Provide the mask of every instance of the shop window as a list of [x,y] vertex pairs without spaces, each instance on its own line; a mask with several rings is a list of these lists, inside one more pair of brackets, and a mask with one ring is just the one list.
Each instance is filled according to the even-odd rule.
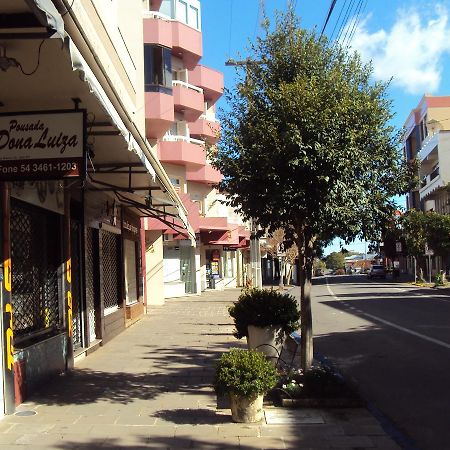
[[62,262],[60,239],[59,216],[49,212],[18,201],[12,202],[11,219],[12,286],[13,325],[15,337],[15,345],[21,342],[41,339],[60,330],[62,317],[62,309],[59,298],[58,271]]
[[120,280],[121,276],[121,265],[120,256],[121,252],[120,235],[102,230],[101,236],[102,250],[102,266],[103,280],[102,287],[104,302],[105,315],[113,312],[121,306],[121,284]]
[[160,46],[148,44],[144,44],[144,72],[145,92],[161,92],[171,94],[172,92],[172,73],[171,50],[168,48]]

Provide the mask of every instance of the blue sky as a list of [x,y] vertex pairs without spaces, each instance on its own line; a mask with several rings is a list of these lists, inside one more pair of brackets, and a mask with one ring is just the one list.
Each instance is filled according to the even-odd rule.
[[[424,93],[436,95],[450,95],[449,77],[450,73],[450,0],[363,0],[360,14],[356,16],[356,6],[360,1],[338,0],[326,29],[326,35],[336,38],[341,27],[349,5],[354,4],[349,11],[347,23],[347,40],[354,28],[351,46],[360,52],[364,60],[373,62],[375,79],[392,80],[389,92],[393,102],[393,109],[396,115],[394,122],[396,126],[401,127],[412,109],[416,107]],[[226,59],[245,57],[247,44],[261,32],[259,0],[202,0],[203,64],[223,72],[225,77],[225,86],[231,88],[234,83],[234,68],[225,66]],[[330,5],[331,0],[294,0],[296,11],[304,28],[321,30]],[[267,16],[272,17],[274,10],[286,10],[288,0],[265,0]],[[364,243],[355,243],[345,247],[359,251],[364,251]],[[334,246],[327,249],[327,253],[339,249],[339,241]],[[341,43],[346,33],[344,28],[341,34]],[[222,100],[218,106],[225,106]]]

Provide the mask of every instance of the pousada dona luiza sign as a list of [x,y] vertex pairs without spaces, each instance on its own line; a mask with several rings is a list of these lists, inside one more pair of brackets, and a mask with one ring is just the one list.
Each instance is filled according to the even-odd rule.
[[24,113],[6,113],[0,115],[0,181],[13,180],[58,179],[80,177],[85,177],[85,121],[86,115],[85,110],[63,110],[61,111],[48,111]]

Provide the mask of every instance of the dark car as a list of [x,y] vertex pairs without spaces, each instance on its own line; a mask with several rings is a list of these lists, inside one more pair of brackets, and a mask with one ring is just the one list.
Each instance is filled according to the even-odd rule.
[[376,278],[376,277],[384,279],[386,278],[386,271],[384,266],[382,265],[372,265],[370,269],[369,270],[367,275],[369,279]]

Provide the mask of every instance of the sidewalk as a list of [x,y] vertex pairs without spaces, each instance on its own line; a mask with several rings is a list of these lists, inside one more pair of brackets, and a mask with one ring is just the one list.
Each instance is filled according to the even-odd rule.
[[267,407],[264,423],[252,425],[231,423],[230,410],[217,410],[215,395],[211,387],[215,361],[221,353],[231,347],[245,345],[232,336],[232,323],[226,308],[241,292],[234,289],[225,291],[209,291],[201,295],[168,300],[164,306],[153,307],[151,313],[103,347],[77,364],[76,368],[71,374],[57,378],[21,407],[16,415],[5,417],[0,423],[0,449],[40,450],[97,449],[229,449],[380,449],[387,450],[400,448],[387,436],[373,416],[365,408],[335,409],[294,409]]

